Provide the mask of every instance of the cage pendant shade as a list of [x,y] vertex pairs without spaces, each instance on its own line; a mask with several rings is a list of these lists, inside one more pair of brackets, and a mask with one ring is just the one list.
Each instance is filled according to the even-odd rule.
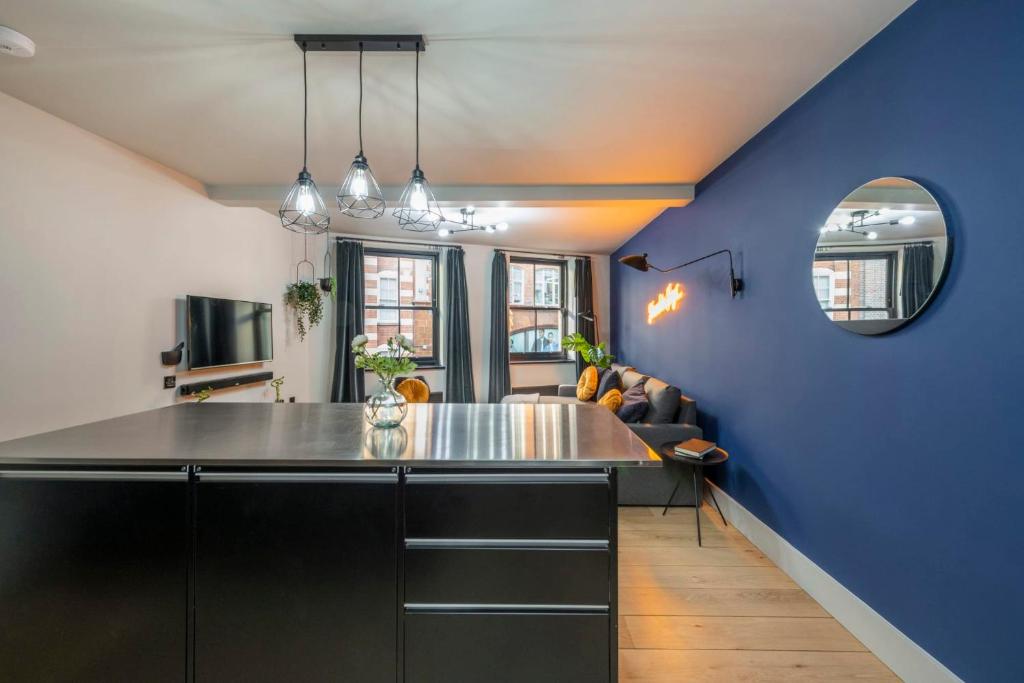
[[402,229],[414,232],[426,232],[435,230],[445,218],[423,173],[417,165],[400,198],[398,207],[393,213]]
[[342,182],[336,198],[338,207],[343,214],[357,218],[373,219],[381,216],[384,212],[386,207],[381,190],[363,154],[358,154],[353,161],[346,176]]
[[316,185],[308,171],[304,167],[287,195],[279,211],[282,226],[297,233],[310,234],[322,234],[328,230],[330,221],[329,213]]

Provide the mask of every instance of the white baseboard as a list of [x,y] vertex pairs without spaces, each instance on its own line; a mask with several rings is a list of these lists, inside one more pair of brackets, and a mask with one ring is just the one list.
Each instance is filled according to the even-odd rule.
[[907,683],[963,683],[961,679],[841,584],[712,482],[708,481],[728,522],[744,535],[895,673]]

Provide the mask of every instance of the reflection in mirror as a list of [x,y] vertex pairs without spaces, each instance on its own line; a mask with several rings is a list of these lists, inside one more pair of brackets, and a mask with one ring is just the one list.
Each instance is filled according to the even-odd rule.
[[904,178],[888,177],[869,182],[848,195],[833,211],[820,229],[812,269],[814,293],[825,315],[837,324],[851,331],[868,335],[880,334],[897,329],[915,317],[933,296],[942,280],[950,254],[946,224],[940,207],[932,195],[917,183]]

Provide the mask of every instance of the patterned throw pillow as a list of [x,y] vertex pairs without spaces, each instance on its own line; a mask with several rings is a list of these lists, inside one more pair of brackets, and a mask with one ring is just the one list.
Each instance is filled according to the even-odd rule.
[[593,366],[589,366],[583,372],[580,377],[577,387],[576,395],[578,400],[583,401],[589,401],[593,399],[597,390],[598,380],[598,375],[597,368]]
[[646,378],[645,378],[632,386],[623,393],[623,403],[617,411],[617,415],[624,423],[636,423],[641,421],[646,415],[648,408],[648,401],[645,389]]
[[623,402],[623,397],[621,391],[613,388],[601,396],[602,397],[598,400],[598,404],[607,408],[614,413],[619,409]]

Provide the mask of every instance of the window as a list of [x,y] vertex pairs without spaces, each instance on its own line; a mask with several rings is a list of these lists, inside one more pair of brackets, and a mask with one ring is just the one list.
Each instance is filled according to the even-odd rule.
[[367,249],[364,254],[364,332],[368,338],[368,348],[383,348],[388,338],[400,334],[409,338],[415,350],[415,360],[424,365],[437,364],[438,334],[437,330],[438,308],[436,286],[436,274],[438,270],[438,260],[435,254]]
[[816,295],[822,308],[831,319],[836,321],[881,320],[896,318],[894,290],[896,258],[895,252],[874,252],[854,253],[831,252],[817,254],[812,268]]
[[565,333],[567,312],[565,299],[566,265],[564,261],[537,259],[511,258],[509,279],[510,357],[511,361],[565,360],[565,354],[561,347],[561,340]]

